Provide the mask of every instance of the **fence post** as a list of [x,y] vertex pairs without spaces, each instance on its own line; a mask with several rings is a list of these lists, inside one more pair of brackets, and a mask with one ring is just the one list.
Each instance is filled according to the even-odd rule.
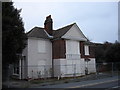
[[74,77],[76,77],[76,64],[74,64]]
[[32,80],[33,78],[33,69],[32,71]]
[[98,80],[99,68],[99,63],[96,63],[96,77]]
[[113,75],[113,61],[112,63],[112,77]]
[[10,83],[10,65],[8,65],[8,88],[11,86],[9,85]]

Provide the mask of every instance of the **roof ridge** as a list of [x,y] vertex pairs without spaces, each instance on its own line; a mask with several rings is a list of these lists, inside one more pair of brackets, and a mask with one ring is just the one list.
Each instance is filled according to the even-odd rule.
[[53,34],[54,38],[59,38],[65,34],[67,32],[68,32],[73,25],[77,23],[74,23],[63,27],[56,30],[55,29]]
[[[37,27],[36,25],[33,29],[31,29],[29,32],[25,33],[30,36],[35,36],[36,35],[38,37],[42,36],[43,37],[44,34],[45,33],[45,35],[47,35],[47,37],[49,37],[49,38],[60,38],[62,36],[71,29],[72,26],[75,25],[76,23],[74,23],[65,26],[56,30],[53,30],[53,36],[49,36],[48,33],[45,31],[45,28],[42,28],[42,27]],[[38,36],[38,31],[41,32],[41,34],[43,34],[43,35]],[[46,36],[44,36],[45,38]],[[43,33],[43,32],[45,32]]]
[[68,25],[67,25],[60,28],[54,31],[56,31],[67,27],[72,26],[77,23],[73,23]]
[[25,33],[28,34],[32,32],[35,28],[39,28],[43,29],[45,28],[34,26],[36,27],[34,27],[29,31]]

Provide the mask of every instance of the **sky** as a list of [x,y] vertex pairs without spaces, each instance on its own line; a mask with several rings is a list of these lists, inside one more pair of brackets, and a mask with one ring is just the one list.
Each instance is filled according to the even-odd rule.
[[[118,17],[118,40],[120,43],[120,17]],[[118,16],[120,16],[120,3],[119,1],[118,8]]]
[[115,43],[115,40],[118,40],[118,2],[17,2],[14,0],[13,0],[15,8],[22,9],[21,13],[20,13],[24,23],[25,31],[26,32],[27,32],[36,26],[39,27],[44,27],[44,22],[46,18],[46,16],[51,15],[51,16],[53,20],[53,29],[55,30],[57,29],[73,23],[76,23],[81,30],[87,38],[93,42],[100,43],[102,43],[106,41]]

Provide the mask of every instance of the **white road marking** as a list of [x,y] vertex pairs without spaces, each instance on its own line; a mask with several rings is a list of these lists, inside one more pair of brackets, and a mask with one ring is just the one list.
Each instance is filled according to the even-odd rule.
[[102,82],[89,84],[77,86],[69,87],[67,88],[79,88],[87,86],[91,86],[101,84],[111,82],[118,81],[118,79],[114,79],[116,80],[111,80]]
[[112,87],[104,90],[112,90],[114,88],[119,88],[120,86],[116,86]]
[[114,88],[119,88],[120,86],[114,86],[116,87],[111,87]]

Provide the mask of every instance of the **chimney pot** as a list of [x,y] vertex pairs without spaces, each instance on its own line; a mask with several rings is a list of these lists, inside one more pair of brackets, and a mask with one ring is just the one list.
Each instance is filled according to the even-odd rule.
[[51,15],[50,15],[45,18],[48,19],[50,18],[51,20]]

